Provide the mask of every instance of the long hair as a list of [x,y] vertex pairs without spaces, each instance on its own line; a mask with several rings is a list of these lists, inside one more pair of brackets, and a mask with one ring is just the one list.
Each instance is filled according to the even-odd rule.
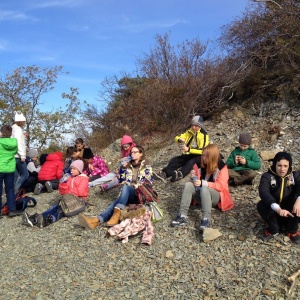
[[142,152],[142,155],[138,163],[139,163],[145,159],[145,151],[143,147],[139,145],[136,145],[132,148],[137,148],[138,149],[141,154]]
[[220,154],[218,146],[215,144],[208,144],[203,150],[203,151],[202,155],[205,154],[207,163],[205,165],[202,157],[201,155],[201,168],[205,168],[208,173],[213,173],[217,170],[219,161],[220,161]]

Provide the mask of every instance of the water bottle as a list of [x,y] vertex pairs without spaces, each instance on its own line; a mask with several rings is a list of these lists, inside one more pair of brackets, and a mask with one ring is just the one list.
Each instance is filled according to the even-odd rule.
[[61,179],[58,181],[61,183],[63,183],[67,181],[71,176],[71,174],[69,173],[65,173]]
[[123,165],[124,165],[132,160],[132,156],[128,156],[123,158],[122,158],[118,165],[118,169],[119,168]]
[[[192,176],[194,177],[191,177],[192,182],[194,182],[198,180],[199,180],[197,176]],[[198,191],[200,191],[200,186],[195,186],[195,190]]]

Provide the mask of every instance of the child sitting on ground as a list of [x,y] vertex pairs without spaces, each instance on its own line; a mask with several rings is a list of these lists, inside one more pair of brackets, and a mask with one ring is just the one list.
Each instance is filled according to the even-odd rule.
[[227,160],[226,164],[228,165],[229,181],[229,186],[236,186],[241,185],[246,183],[251,184],[253,183],[253,180],[257,174],[256,170],[260,169],[261,163],[257,153],[254,149],[250,147],[252,140],[250,134],[246,133],[241,133],[239,137],[239,145],[231,153]]
[[[88,195],[88,177],[84,174],[82,174],[83,168],[83,161],[79,160],[73,161],[70,167],[71,173],[71,177],[69,177],[67,181],[59,184],[59,192],[61,195],[70,194],[82,198],[86,199]],[[41,228],[53,223],[64,217],[64,215],[60,206],[59,202],[58,202],[46,211],[41,214],[36,214],[29,216],[27,212],[24,212],[22,218],[23,224],[32,227],[35,225]]]
[[[103,193],[108,190],[115,187],[119,186],[119,177],[120,179],[119,173],[120,169],[120,165],[116,168],[115,172],[112,172],[108,174],[104,177],[95,180],[89,184],[90,187],[98,185],[100,185],[100,191]],[[124,135],[121,140],[121,149],[122,159],[120,163],[121,164],[126,161],[130,161],[132,158],[130,155],[131,149],[136,145],[133,141],[131,137],[127,135]],[[112,179],[108,181],[104,181],[108,176],[108,175],[112,176]]]

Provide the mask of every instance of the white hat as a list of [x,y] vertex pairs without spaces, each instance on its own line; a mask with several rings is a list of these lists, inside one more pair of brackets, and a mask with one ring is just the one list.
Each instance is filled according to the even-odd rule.
[[20,112],[15,112],[15,117],[14,121],[17,122],[26,122],[26,119],[24,115]]

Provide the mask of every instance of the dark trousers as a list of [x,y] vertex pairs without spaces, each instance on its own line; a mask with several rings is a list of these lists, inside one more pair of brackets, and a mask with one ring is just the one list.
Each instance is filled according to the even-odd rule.
[[236,171],[232,169],[228,169],[229,177],[230,178],[234,179],[235,184],[237,185],[241,185],[245,183],[254,179],[257,174],[257,172],[253,170],[242,170]]
[[[267,224],[268,225],[268,229],[271,234],[275,234],[280,232],[283,228],[284,229],[286,233],[296,233],[298,230],[298,217],[294,214],[293,213],[294,217],[282,217],[277,213],[273,210],[271,209],[270,205],[267,205],[261,201],[257,204],[257,208],[260,215]],[[291,212],[292,210],[293,209],[282,208],[288,210]]]
[[199,164],[200,162],[201,155],[185,154],[187,155],[183,155],[175,157],[171,159],[166,167],[161,170],[165,172],[167,177],[170,177],[174,171],[179,169],[179,167],[182,173],[183,177],[184,177],[189,174],[193,167],[195,163]]

